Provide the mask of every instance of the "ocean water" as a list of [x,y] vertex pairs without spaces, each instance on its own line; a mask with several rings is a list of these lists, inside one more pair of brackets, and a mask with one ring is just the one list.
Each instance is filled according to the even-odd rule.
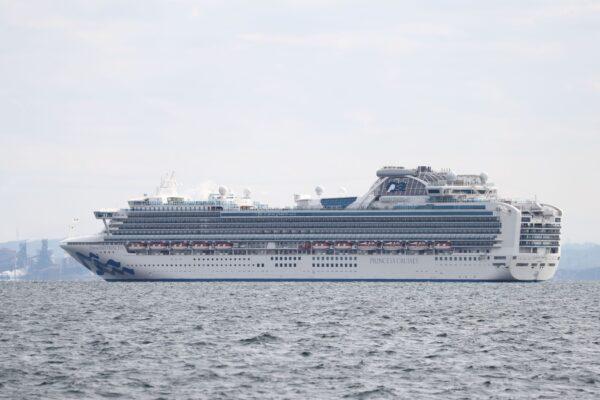
[[0,282],[0,399],[142,398],[155,399],[298,399],[317,398],[381,399],[390,398],[457,399],[600,398],[600,283],[361,283],[20,283]]

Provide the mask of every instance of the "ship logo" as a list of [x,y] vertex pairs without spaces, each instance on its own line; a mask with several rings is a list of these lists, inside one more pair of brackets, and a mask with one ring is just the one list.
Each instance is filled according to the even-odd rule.
[[85,266],[93,272],[100,276],[106,273],[113,275],[135,275],[134,269],[121,266],[121,263],[110,259],[105,263],[101,262],[98,255],[94,253],[90,252],[88,256],[85,255],[77,251],[75,254],[78,260]]

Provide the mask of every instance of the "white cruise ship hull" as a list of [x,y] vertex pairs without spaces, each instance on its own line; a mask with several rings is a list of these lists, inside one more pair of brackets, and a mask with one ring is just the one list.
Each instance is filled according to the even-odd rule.
[[262,254],[258,255],[232,254],[149,254],[129,253],[123,245],[101,244],[62,245],[64,249],[91,271],[108,281],[497,281],[544,281],[554,277],[559,256],[555,254],[539,255],[526,254],[506,255],[467,253],[414,254]]
[[412,169],[385,167],[377,171],[377,180],[364,196],[321,197],[322,188],[318,187],[316,199],[295,196],[296,208],[272,208],[251,199],[248,190],[241,199],[230,195],[225,187],[205,200],[188,200],[174,193],[175,183],[172,179],[161,183],[156,195],[128,201],[128,209],[94,211],[95,217],[103,222],[104,231],[96,236],[66,239],[61,246],[91,271],[109,281],[188,281],[195,280],[380,281],[428,280],[451,281],[543,281],[554,277],[560,257],[560,233],[563,212],[554,206],[533,201],[498,200],[495,187],[487,182],[487,175],[457,175],[448,171],[435,171],[425,165]]

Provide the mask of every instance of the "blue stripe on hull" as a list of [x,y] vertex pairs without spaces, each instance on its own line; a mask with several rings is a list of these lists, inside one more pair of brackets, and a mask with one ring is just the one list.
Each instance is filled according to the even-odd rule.
[[515,280],[494,280],[472,279],[312,279],[290,278],[195,278],[191,279],[105,279],[109,282],[476,282],[480,283],[487,282],[526,282]]

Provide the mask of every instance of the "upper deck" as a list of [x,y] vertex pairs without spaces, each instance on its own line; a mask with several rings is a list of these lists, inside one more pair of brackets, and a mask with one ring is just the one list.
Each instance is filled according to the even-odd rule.
[[[402,167],[385,167],[377,171],[377,180],[363,196],[331,196],[323,195],[323,189],[318,185],[315,191],[317,196],[294,194],[295,207],[282,210],[292,209],[301,210],[307,209],[316,210],[347,209],[397,209],[401,207],[424,206],[439,203],[485,202],[496,198],[496,189],[487,182],[487,177],[484,173],[477,175],[457,175],[448,170],[434,171],[429,167],[422,166],[414,169],[406,169]],[[267,205],[253,200],[249,190],[244,190],[243,196],[237,196],[222,185],[217,193],[211,193],[205,200],[190,200],[178,195],[173,176],[163,179],[155,195],[128,201],[129,209],[95,212],[97,218],[102,219],[118,218],[124,211],[137,212],[164,211],[199,211],[276,210]]]
[[[358,243],[364,241],[383,243],[387,241],[439,243],[451,243],[454,248],[485,250],[509,242],[524,249],[548,247],[557,248],[560,228],[560,210],[533,202],[518,203],[498,199],[496,190],[483,173],[478,175],[457,175],[448,170],[434,171],[429,167],[406,169],[399,167],[386,167],[377,171],[377,180],[363,196],[325,196],[322,187],[317,187],[315,196],[294,195],[295,206],[287,208],[272,208],[251,198],[249,190],[245,190],[243,196],[237,196],[223,187],[203,200],[190,200],[176,194],[174,181],[164,179],[155,195],[130,200],[127,208],[119,210],[96,211],[95,216],[104,221],[106,237],[113,241],[178,241],[197,240],[218,242],[293,243],[298,247],[308,243],[335,241]],[[521,225],[521,214],[541,214],[533,226]],[[522,230],[520,240],[518,230]]]

